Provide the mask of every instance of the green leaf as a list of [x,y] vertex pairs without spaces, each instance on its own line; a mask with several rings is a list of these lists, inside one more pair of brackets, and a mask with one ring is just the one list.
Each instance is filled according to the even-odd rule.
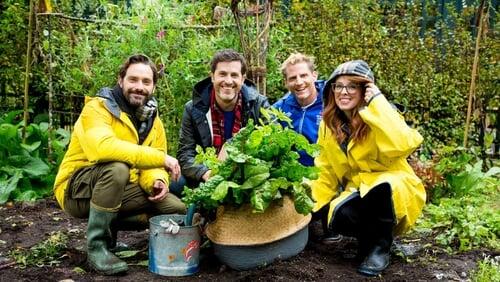
[[26,201],[31,202],[36,200],[40,198],[42,198],[37,192],[32,190],[28,190],[20,193],[14,193],[18,191],[13,191],[14,197],[13,197],[15,201],[20,201],[24,202]]
[[500,174],[500,167],[496,167],[496,166],[491,168],[483,175],[486,177],[490,177]]
[[246,189],[250,189],[258,186],[270,177],[270,173],[265,172],[267,173],[263,173],[249,177],[240,187],[240,189],[244,190]]
[[0,135],[3,141],[4,140],[10,140],[15,139],[19,141],[21,141],[19,137],[18,139],[18,128],[19,126],[11,124],[1,124],[0,127]]
[[20,180],[22,176],[22,172],[19,170],[15,172],[13,176],[6,180],[0,180],[0,204],[3,204],[8,201],[11,192],[15,190],[17,186],[18,181]]
[[36,158],[31,158],[30,162],[23,166],[22,169],[25,173],[32,177],[36,177],[44,175],[49,173],[50,171],[50,167],[44,162],[40,159]]
[[218,184],[214,191],[212,193],[211,198],[216,201],[218,201],[223,200],[226,196],[230,187],[233,188],[237,188],[240,186],[236,183],[231,181],[222,181],[222,182]]
[[77,274],[85,274],[86,272],[83,268],[79,267],[74,267],[72,271],[76,273]]
[[24,112],[23,110],[14,110],[16,111],[12,111],[5,115],[3,119],[3,123],[13,124],[15,121],[15,120],[20,118]]
[[41,143],[41,141],[36,141],[29,145],[27,144],[20,144],[22,148],[23,148],[29,152],[31,153],[32,152],[36,150],[40,147]]
[[116,255],[120,258],[128,258],[133,257],[140,253],[140,251],[138,250],[127,250],[125,251],[121,251],[116,253]]

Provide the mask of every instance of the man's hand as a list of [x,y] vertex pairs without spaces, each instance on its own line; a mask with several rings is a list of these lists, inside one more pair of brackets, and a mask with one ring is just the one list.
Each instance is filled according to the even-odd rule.
[[205,182],[210,178],[211,174],[211,170],[209,170],[205,172],[202,177],[202,180]]
[[177,159],[167,154],[165,156],[164,164],[165,168],[170,174],[171,179],[175,181],[178,181],[181,175],[180,171],[180,167]]
[[153,202],[159,202],[163,200],[166,196],[169,191],[167,186],[163,181],[159,180],[155,180],[154,184],[153,185],[152,195],[148,197],[149,200]]

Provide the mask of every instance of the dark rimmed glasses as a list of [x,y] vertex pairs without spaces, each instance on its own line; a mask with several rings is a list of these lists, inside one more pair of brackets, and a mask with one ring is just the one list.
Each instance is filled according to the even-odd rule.
[[337,83],[333,83],[331,88],[333,92],[337,93],[341,93],[344,88],[346,89],[347,93],[352,94],[354,94],[356,90],[360,89],[361,87],[361,85],[357,84],[351,84],[345,85]]

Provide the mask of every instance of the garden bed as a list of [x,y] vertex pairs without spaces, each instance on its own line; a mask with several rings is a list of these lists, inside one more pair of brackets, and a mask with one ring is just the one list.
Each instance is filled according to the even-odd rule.
[[[63,213],[53,200],[42,200],[33,204],[27,203],[0,205],[0,281],[58,281],[66,279],[77,281],[94,281],[98,280],[115,281],[158,281],[167,278],[149,272],[146,262],[147,258],[148,238],[147,231],[138,232],[136,231],[120,232],[118,240],[128,244],[135,250],[141,250],[137,255],[125,259],[131,268],[126,275],[112,278],[102,276],[89,270],[85,263],[86,258],[85,247],[86,220],[75,219]],[[356,268],[359,262],[355,259],[356,241],[345,237],[340,243],[328,246],[314,242],[314,236],[320,227],[315,225],[312,229],[310,241],[303,252],[288,260],[277,262],[261,268],[239,272],[230,269],[217,262],[209,247],[201,249],[200,273],[190,277],[168,278],[181,281],[289,281],[293,280],[308,281],[356,281],[371,280],[356,273]],[[454,255],[447,254],[439,247],[430,244],[429,238],[416,238],[404,237],[397,240],[400,246],[413,246],[414,255],[405,258],[397,250],[392,253],[392,262],[381,278],[385,281],[430,281],[435,280],[456,281],[467,280],[477,261],[481,261],[486,254],[492,256],[499,255],[487,250],[477,250]],[[8,252],[16,248],[28,249],[38,243],[45,240],[55,231],[61,231],[70,236],[59,265],[21,268],[10,260]]]

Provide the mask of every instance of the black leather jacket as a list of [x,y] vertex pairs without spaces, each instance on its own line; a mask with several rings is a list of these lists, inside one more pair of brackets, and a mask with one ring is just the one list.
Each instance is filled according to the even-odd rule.
[[[193,98],[185,104],[179,138],[179,145],[177,153],[177,158],[181,167],[182,174],[191,186],[197,186],[201,180],[201,178],[208,169],[206,166],[194,163],[196,153],[195,149],[197,144],[204,148],[212,146],[212,138],[207,116],[209,112],[210,94],[213,87],[210,76],[195,85],[193,89]],[[242,119],[244,127],[247,123],[250,117],[257,123],[260,116],[260,107],[268,108],[270,105],[267,98],[259,93],[251,81],[246,79],[241,89],[243,100]]]

